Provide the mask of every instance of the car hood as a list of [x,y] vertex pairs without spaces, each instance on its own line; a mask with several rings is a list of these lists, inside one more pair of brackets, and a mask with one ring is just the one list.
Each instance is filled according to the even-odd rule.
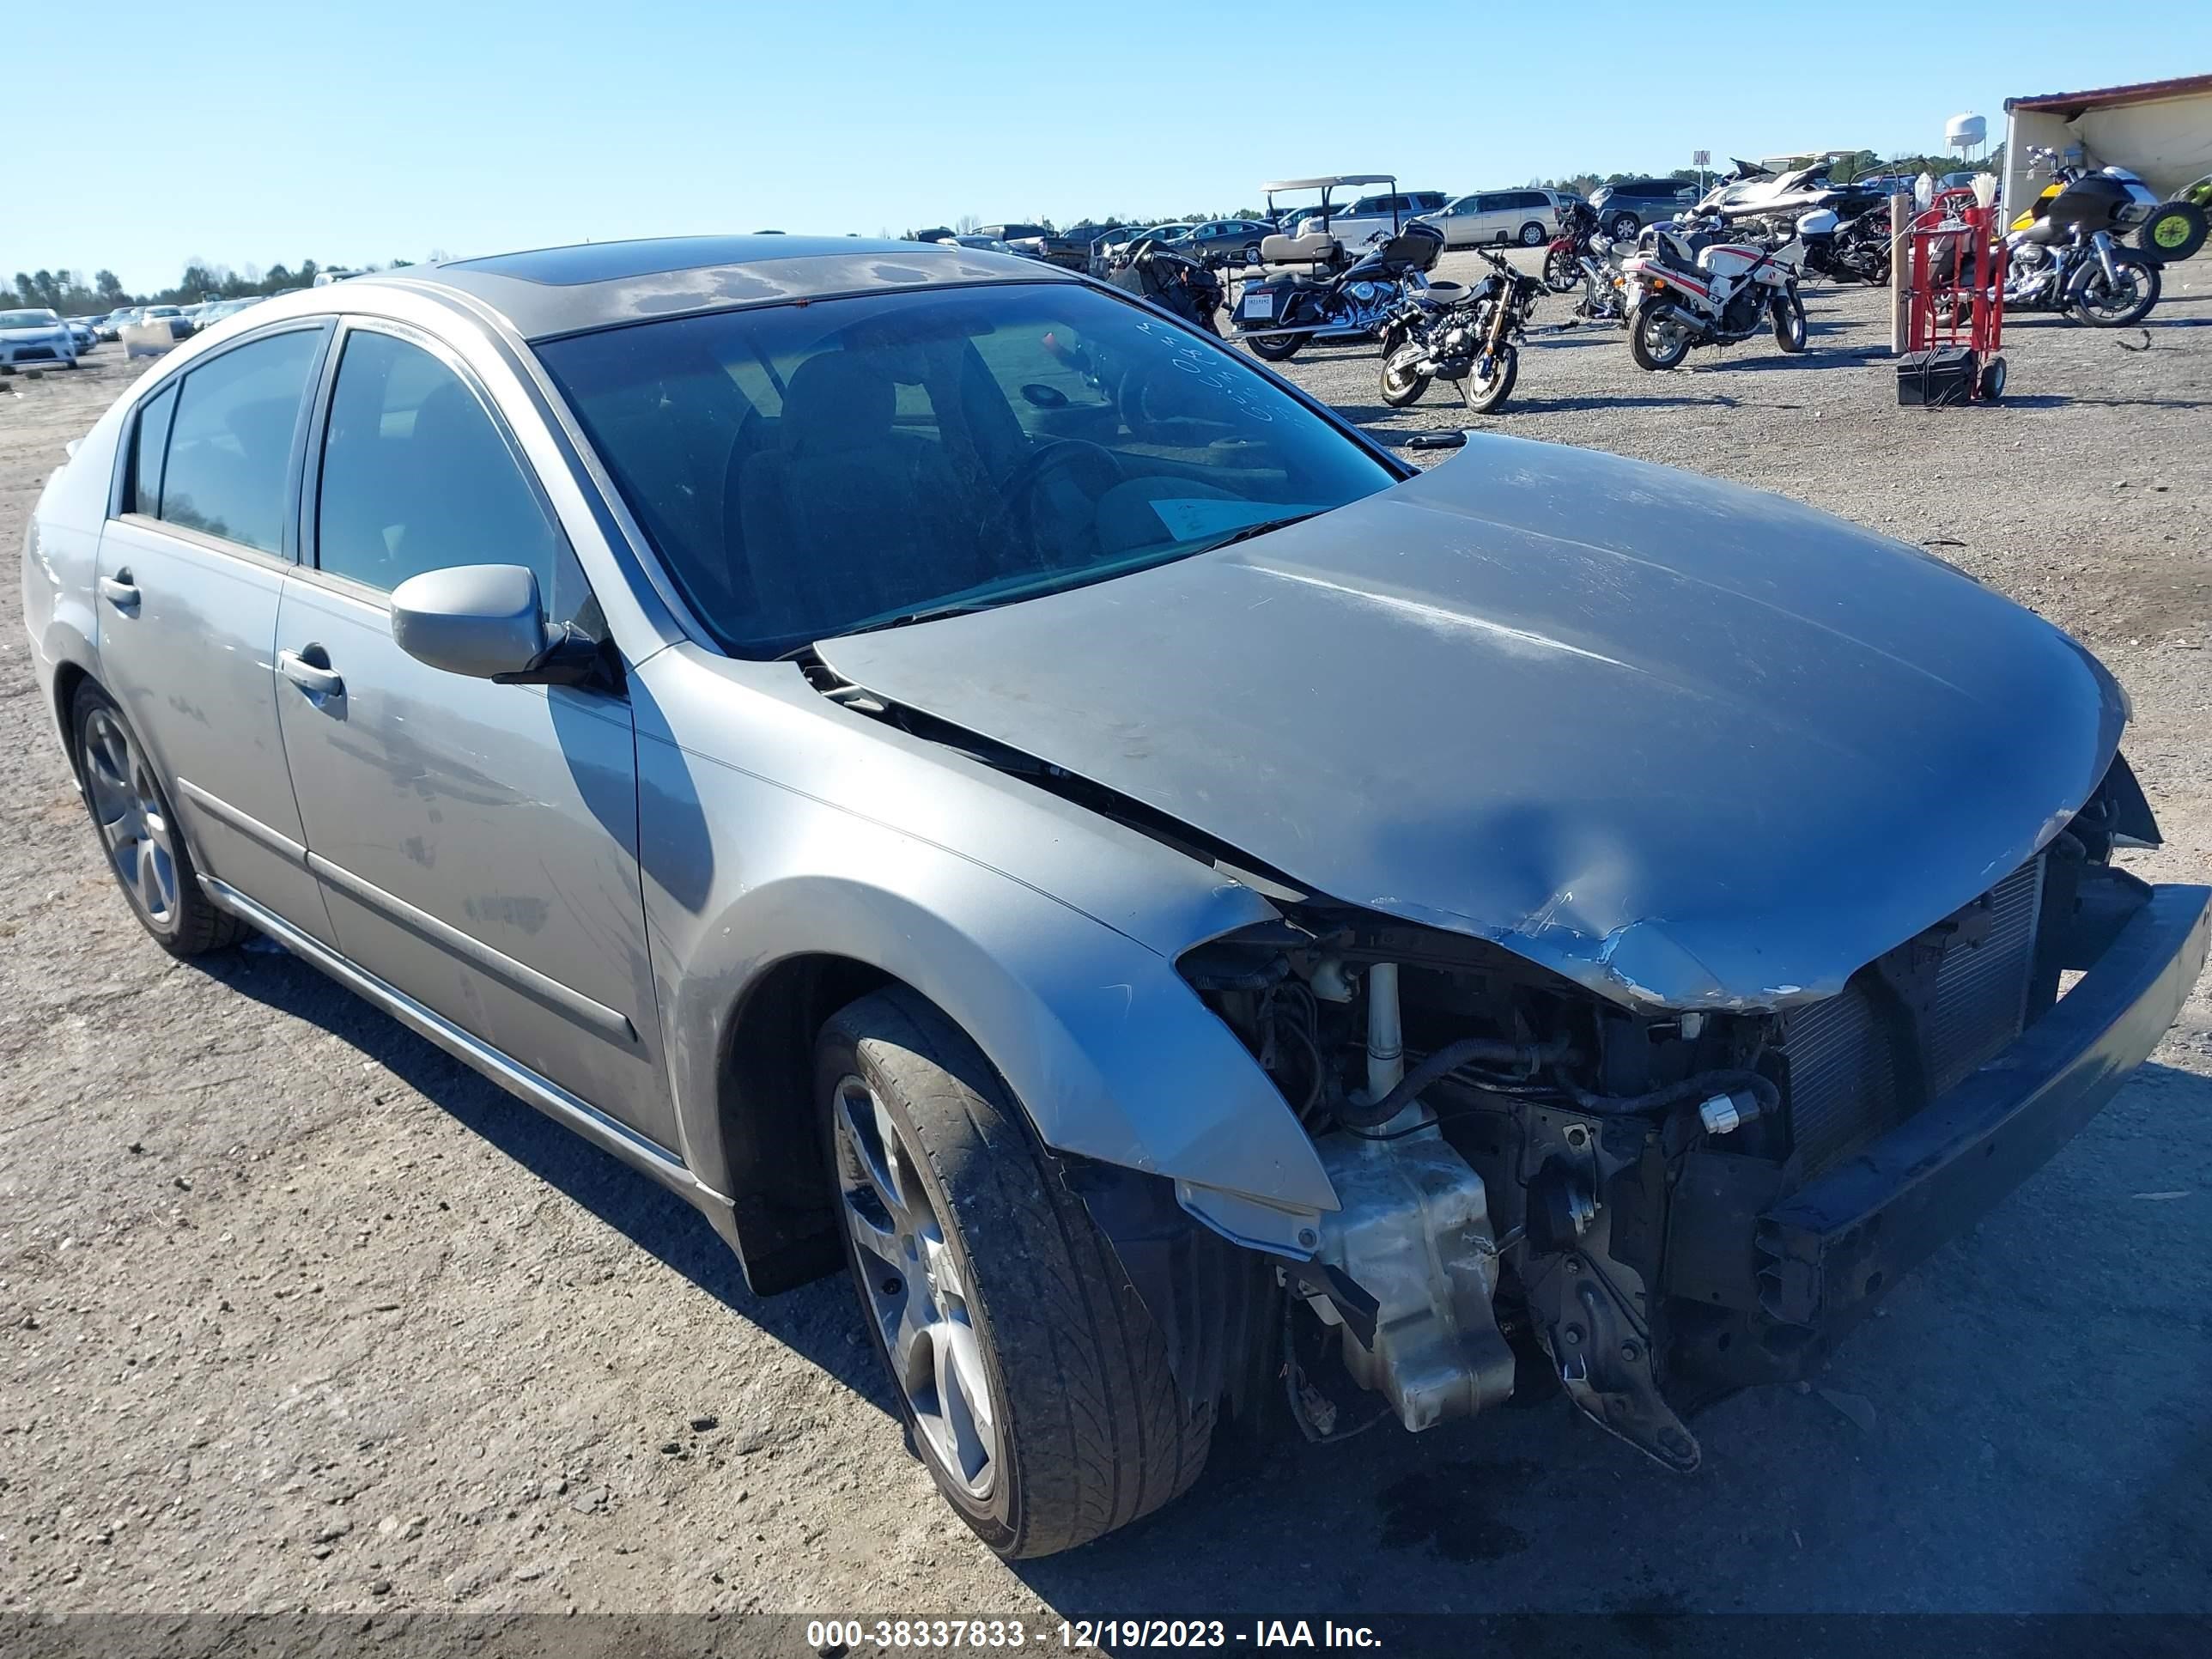
[[1925,554],[1782,498],[1589,450],[1480,437],[1444,465],[1366,499],[1248,543],[1086,587],[963,617],[820,642],[828,665],[872,692],[1054,764],[1176,819],[1317,892],[1396,917],[1488,939],[1620,1003],[1640,1007],[1773,1009],[1834,994],[1859,966],[1974,899],[2033,854],[2094,792],[2117,750],[2125,699],[2106,672],[2068,635]]

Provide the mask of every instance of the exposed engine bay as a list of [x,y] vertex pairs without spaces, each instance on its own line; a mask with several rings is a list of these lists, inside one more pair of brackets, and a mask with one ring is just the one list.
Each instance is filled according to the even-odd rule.
[[[1312,1261],[1277,1269],[1288,1298],[1283,1370],[1291,1410],[1310,1438],[1331,1438],[1388,1414],[1412,1431],[1492,1408],[1548,1372],[1589,1419],[1675,1471],[1695,1469],[1701,1454],[1683,1413],[1735,1386],[1796,1376],[1841,1330],[1759,1214],[1911,1117],[2010,1044],[2057,1003],[2063,975],[2091,967],[2151,890],[2108,862],[2115,845],[2154,844],[2157,831],[2123,760],[2066,830],[1987,893],[1863,967],[1838,997],[1764,1012],[1652,1012],[1613,1004],[1490,943],[1312,901],[1284,903],[1285,922],[1212,941],[1182,958],[1183,974],[1240,1035],[1311,1133],[1343,1206],[1322,1219]],[[1352,1386],[1377,1394],[1382,1405],[1364,1409],[1343,1396]]]

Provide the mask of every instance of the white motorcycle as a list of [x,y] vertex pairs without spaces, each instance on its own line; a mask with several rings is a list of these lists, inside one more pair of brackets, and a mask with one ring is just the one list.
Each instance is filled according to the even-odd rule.
[[1784,353],[1799,354],[1806,348],[1807,323],[1798,289],[1806,252],[1797,235],[1771,250],[1728,240],[1715,221],[1682,218],[1646,228],[1637,251],[1623,260],[1624,301],[1631,354],[1641,368],[1656,371],[1678,367],[1693,346],[1733,343],[1771,325],[1778,343]]

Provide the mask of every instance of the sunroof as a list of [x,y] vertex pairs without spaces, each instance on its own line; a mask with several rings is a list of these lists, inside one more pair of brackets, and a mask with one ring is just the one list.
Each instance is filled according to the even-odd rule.
[[450,268],[474,270],[549,285],[572,286],[619,280],[708,266],[738,264],[835,252],[872,251],[878,245],[847,239],[757,235],[681,237],[579,245],[458,261]]

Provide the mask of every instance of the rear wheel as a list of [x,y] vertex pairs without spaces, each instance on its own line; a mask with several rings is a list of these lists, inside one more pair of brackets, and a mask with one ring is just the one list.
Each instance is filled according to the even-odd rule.
[[1256,356],[1270,363],[1286,362],[1295,356],[1306,343],[1308,337],[1303,334],[1276,335],[1270,337],[1248,337],[1244,342]]
[[1510,343],[1486,357],[1479,356],[1470,374],[1460,382],[1462,395],[1470,410],[1478,413],[1491,413],[1503,405],[1511,392],[1517,376],[1517,348]]
[[1614,241],[1633,241],[1639,234],[1641,228],[1640,222],[1633,213],[1624,212],[1615,216],[1607,227],[1607,234]]
[[1010,1559],[1046,1555],[1084,1543],[1159,1507],[1187,1489],[1202,1470],[1211,1440],[1214,1404],[1183,1407],[1158,1331],[1054,1157],[1036,1141],[1021,1109],[976,1047],[939,1011],[911,992],[896,988],[864,998],[832,1018],[817,1040],[814,1090],[826,1131],[847,1250],[873,1345],[885,1364],[914,1445],[948,1502],[994,1551]]
[[2100,327],[2130,326],[2139,322],[2156,304],[2163,285],[2159,264],[2138,253],[2116,248],[2112,258],[2118,282],[2108,282],[2094,253],[2087,257],[2083,275],[2070,286],[2066,302],[2068,312],[2084,325]]
[[1650,371],[1665,371],[1680,366],[1692,344],[1688,329],[1669,314],[1669,307],[1640,304],[1626,319],[1631,355],[1639,367]]
[[1380,378],[1380,392],[1384,404],[1392,408],[1404,408],[1418,401],[1431,383],[1431,376],[1417,372],[1412,366],[1420,359],[1421,349],[1418,343],[1407,341],[1385,352]]
[[118,708],[98,686],[87,680],[76,691],[72,707],[73,752],[90,814],[107,860],[135,916],[163,949],[179,957],[193,957],[229,946],[244,933],[243,923],[207,900],[164,788],[143,747]]
[[1542,245],[1547,239],[1543,227],[1535,222],[1530,222],[1521,227],[1518,235],[1520,245],[1525,247],[1534,247]]

